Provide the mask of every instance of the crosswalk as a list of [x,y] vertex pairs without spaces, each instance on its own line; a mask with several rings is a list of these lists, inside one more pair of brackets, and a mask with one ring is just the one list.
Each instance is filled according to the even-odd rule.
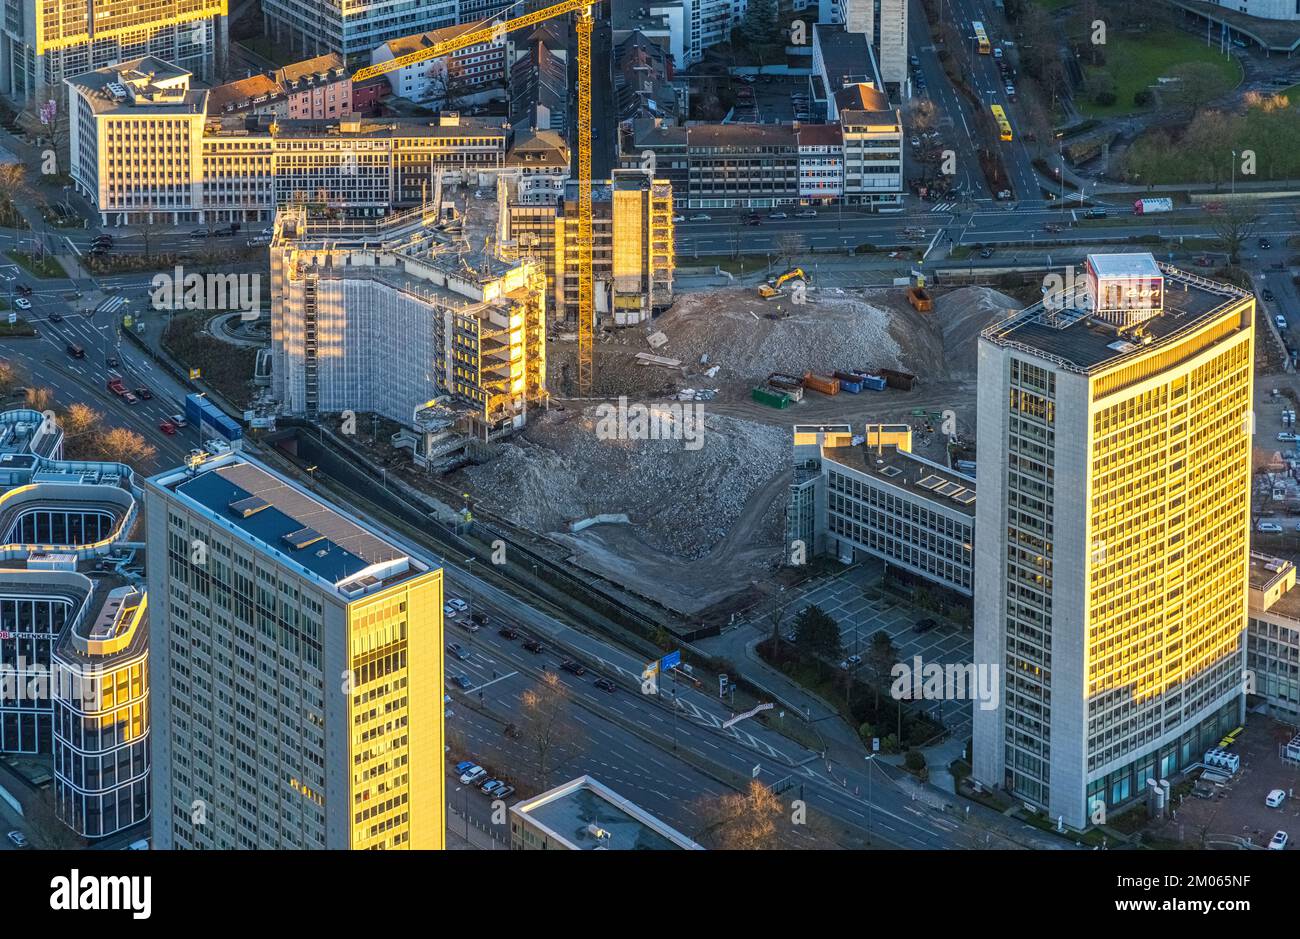
[[929,212],[933,213],[949,212],[957,206],[958,202],[952,201],[954,202],[945,202],[936,204]]
[[126,304],[126,298],[120,295],[108,298],[103,301],[96,307],[95,312],[100,313],[110,314],[116,311]]

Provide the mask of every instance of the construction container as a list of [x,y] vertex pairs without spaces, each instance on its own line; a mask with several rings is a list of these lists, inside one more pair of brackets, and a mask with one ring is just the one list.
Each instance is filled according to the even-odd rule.
[[808,371],[803,377],[804,386],[828,395],[838,395],[840,383],[836,378],[816,374]]
[[954,461],[954,467],[957,471],[966,475],[974,476],[976,471],[976,465],[975,461],[961,460]]
[[840,390],[850,393],[857,394],[861,392],[863,387],[862,382],[862,376],[849,372],[835,371],[832,376],[839,381]]
[[779,409],[784,409],[790,405],[791,401],[789,396],[781,392],[774,391],[760,387],[755,387],[752,391],[752,399],[757,402]]
[[802,384],[792,386],[778,380],[773,380],[768,383],[768,389],[778,393],[782,393],[791,398],[792,401],[797,402],[802,401],[804,397],[804,389]]
[[868,390],[877,391],[884,391],[887,386],[887,382],[883,377],[875,375],[868,375],[863,377],[863,387]]
[[919,312],[930,312],[933,308],[933,304],[931,299],[926,290],[922,287],[910,287],[907,292],[907,297],[910,304]]
[[915,375],[895,370],[887,369],[880,369],[880,374],[885,380],[888,387],[906,391],[912,390],[916,379]]

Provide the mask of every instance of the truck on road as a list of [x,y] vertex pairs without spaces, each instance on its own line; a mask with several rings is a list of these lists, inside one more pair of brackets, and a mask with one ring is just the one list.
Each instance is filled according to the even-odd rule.
[[1173,211],[1173,202],[1170,197],[1159,198],[1137,199],[1134,203],[1134,214],[1145,215]]
[[107,382],[106,386],[109,391],[120,397],[124,397],[128,391],[121,377],[112,377]]

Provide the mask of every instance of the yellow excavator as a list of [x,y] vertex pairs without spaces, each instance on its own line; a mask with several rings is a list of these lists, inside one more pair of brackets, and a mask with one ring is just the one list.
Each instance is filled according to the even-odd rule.
[[787,282],[793,280],[800,280],[806,283],[809,279],[805,272],[800,267],[795,267],[786,271],[777,277],[769,280],[767,284],[760,284],[758,290],[760,297],[767,299],[782,295],[782,286]]

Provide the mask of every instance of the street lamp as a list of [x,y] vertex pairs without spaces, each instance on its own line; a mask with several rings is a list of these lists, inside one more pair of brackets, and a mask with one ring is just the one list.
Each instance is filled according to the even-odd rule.
[[1233,150],[1231,152],[1232,156],[1231,171],[1231,193],[1235,196],[1235,170],[1237,154],[1237,151]]

